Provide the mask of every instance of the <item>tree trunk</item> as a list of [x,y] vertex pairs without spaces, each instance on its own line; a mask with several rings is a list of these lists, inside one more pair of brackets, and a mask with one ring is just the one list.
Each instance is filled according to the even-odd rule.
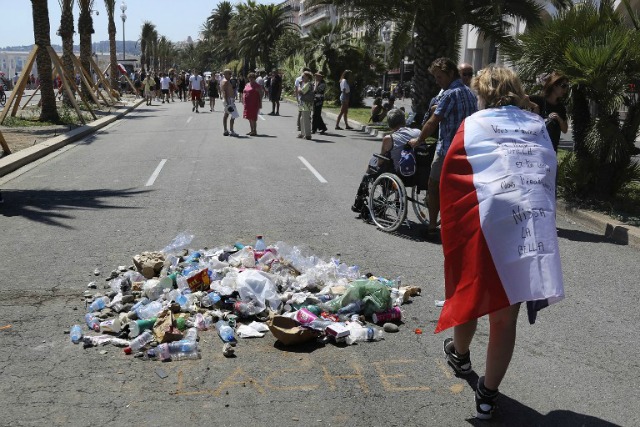
[[[58,32],[62,40],[63,52],[62,61],[65,74],[72,79],[75,79],[74,63],[72,59],[73,54],[73,44],[74,26],[72,4],[71,0],[66,0],[62,2],[62,11],[59,31]],[[64,102],[69,108],[73,106],[66,93],[66,91],[63,96]]]
[[440,90],[428,70],[433,60],[442,57],[448,57],[457,62],[457,53],[455,47],[456,37],[448,36],[452,31],[459,32],[460,29],[455,20],[440,16],[429,11],[418,11],[415,26],[416,37],[414,41],[415,56],[414,61],[414,76],[412,81],[414,89],[412,97],[417,119],[421,121],[427,111],[428,103]]
[[109,35],[110,57],[110,67],[111,85],[114,90],[118,90],[120,72],[118,66],[116,52],[116,25],[112,14],[109,19],[108,30]]
[[59,122],[60,118],[57,109],[55,96],[52,79],[52,63],[47,48],[50,44],[50,27],[47,0],[32,0],[32,8],[34,35],[34,40],[39,49],[36,56],[38,73],[41,83],[41,97],[42,107],[39,119],[45,121]]
[[141,67],[141,71],[145,73],[145,68],[147,59],[146,52],[146,48],[147,42],[143,39],[142,38],[140,42],[141,54],[140,61]]
[[[92,44],[91,39],[94,32],[90,10],[88,9],[81,8],[78,25],[80,37],[80,62],[87,73],[89,73],[89,78],[92,79],[90,59],[92,52]],[[92,98],[90,93],[92,88],[87,87],[83,81],[82,86],[82,90],[83,94],[88,101],[91,102]],[[100,72],[98,69],[96,72]]]
[[573,123],[572,130],[574,142],[574,151],[577,157],[580,157],[586,155],[585,148],[585,142],[592,120],[589,108],[589,101],[586,95],[584,87],[579,85],[572,90],[572,99],[573,103],[572,116]]

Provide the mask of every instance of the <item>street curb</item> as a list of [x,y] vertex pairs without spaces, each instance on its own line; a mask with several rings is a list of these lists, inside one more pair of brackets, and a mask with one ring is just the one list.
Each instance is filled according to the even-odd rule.
[[630,246],[636,248],[640,248],[640,228],[619,222],[603,214],[592,211],[577,208],[568,204],[564,201],[558,199],[557,204],[557,212],[564,214],[580,225],[590,228],[596,231],[604,237],[618,244]]
[[144,102],[144,99],[141,100],[128,107],[114,111],[113,113],[63,134],[53,138],[51,138],[36,145],[0,158],[0,177],[8,174],[24,166],[49,154],[70,143],[81,139],[112,123],[121,118]]

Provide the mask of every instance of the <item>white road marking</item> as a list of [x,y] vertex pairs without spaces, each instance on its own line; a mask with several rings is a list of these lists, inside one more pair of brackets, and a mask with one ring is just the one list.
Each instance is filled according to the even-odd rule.
[[154,183],[160,172],[167,160],[168,159],[162,159],[161,161],[145,185],[146,186],[152,186]]
[[307,167],[307,169],[311,171],[321,183],[327,183],[328,181],[322,177],[322,176],[305,158],[301,156],[298,156],[299,160]]
[[261,120],[266,121],[266,120],[262,114],[261,111],[258,115],[258,116]]
[[190,124],[188,123],[192,120],[192,116],[190,116],[187,120],[187,122],[185,123]]

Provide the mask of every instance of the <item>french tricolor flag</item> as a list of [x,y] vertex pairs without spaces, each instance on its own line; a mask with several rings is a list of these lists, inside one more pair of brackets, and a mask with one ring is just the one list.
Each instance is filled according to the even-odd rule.
[[435,333],[520,302],[527,302],[531,324],[535,319],[535,311],[564,298],[564,293],[555,219],[556,208],[555,195],[556,157],[542,118],[513,106],[482,110],[466,118],[460,127],[445,158],[440,184],[442,245],[445,257],[445,301]]

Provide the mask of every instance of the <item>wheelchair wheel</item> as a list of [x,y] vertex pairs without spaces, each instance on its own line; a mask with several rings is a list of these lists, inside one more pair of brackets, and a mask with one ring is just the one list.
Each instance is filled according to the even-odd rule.
[[383,231],[387,232],[396,231],[406,218],[407,212],[407,203],[406,190],[402,182],[395,174],[383,173],[372,184],[369,194],[368,206],[371,218],[376,225]]
[[418,190],[417,185],[412,187],[411,196],[411,203],[415,214],[420,223],[429,226],[428,198],[428,192],[426,189]]

